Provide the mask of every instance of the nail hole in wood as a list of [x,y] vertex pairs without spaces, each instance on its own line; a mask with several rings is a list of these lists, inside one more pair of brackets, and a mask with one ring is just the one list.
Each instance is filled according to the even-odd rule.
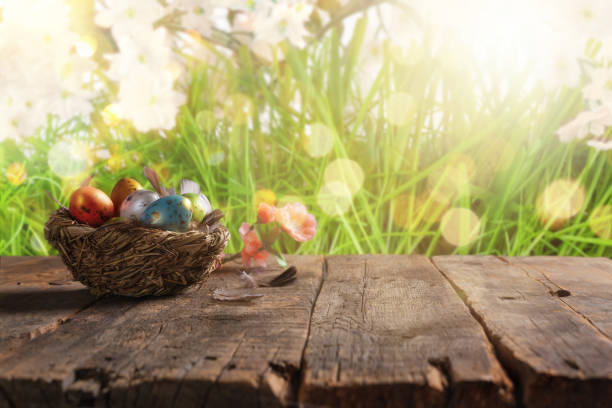
[[565,364],[571,368],[575,370],[579,370],[580,368],[574,361],[566,359],[564,359]]
[[553,295],[560,297],[566,297],[571,295],[571,292],[567,290],[563,289],[560,289],[554,292],[553,291]]

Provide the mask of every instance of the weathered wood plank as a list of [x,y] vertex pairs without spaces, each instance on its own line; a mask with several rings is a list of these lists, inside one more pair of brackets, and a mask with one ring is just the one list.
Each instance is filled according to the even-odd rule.
[[493,342],[504,367],[508,369],[520,391],[522,401],[526,407],[609,407],[612,400],[612,342],[566,305],[540,281],[536,279],[521,268],[491,256],[434,256],[433,261],[464,295],[466,302],[481,321]]
[[57,283],[62,283],[72,281],[73,279],[70,273],[58,256],[2,256],[0,259],[0,286],[40,286],[45,284],[48,286],[50,282]]
[[82,284],[73,281],[69,272],[58,257],[0,257],[0,356],[13,352],[16,347],[40,335],[54,330],[63,322],[93,303],[95,299]]
[[482,329],[442,275],[422,256],[371,256],[339,256],[327,258],[327,273],[313,313],[309,338],[304,357],[303,379],[300,390],[300,402],[329,406],[393,406],[436,407],[450,406],[467,407],[497,407],[512,403],[512,386],[497,361]]
[[[213,300],[208,293],[215,288],[241,284],[236,266],[227,267],[214,275],[199,289],[193,289],[175,297],[135,299],[112,298],[101,300],[50,334],[36,338],[0,362],[0,386],[16,406],[79,405],[110,403],[114,406],[168,407],[213,406],[273,406],[293,400],[294,385],[298,375],[309,326],[311,311],[321,283],[323,258],[318,256],[287,257],[298,269],[298,281],[286,287],[254,289],[266,295],[250,303],[222,303]],[[267,274],[278,273],[279,269],[271,269]]]
[[506,261],[524,268],[526,272],[546,286],[550,292],[556,294],[561,300],[575,311],[583,316],[607,337],[612,339],[612,260],[601,258],[551,257],[503,257]]

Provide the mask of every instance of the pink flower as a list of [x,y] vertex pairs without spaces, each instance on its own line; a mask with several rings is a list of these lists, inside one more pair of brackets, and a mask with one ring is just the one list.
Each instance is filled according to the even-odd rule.
[[259,266],[265,267],[269,255],[268,251],[262,249],[262,245],[255,230],[251,228],[251,225],[247,223],[243,223],[240,228],[239,231],[245,247],[241,250],[242,261],[245,267],[250,267],[253,259]]
[[306,207],[302,204],[298,202],[290,203],[279,209],[276,218],[281,225],[284,231],[288,233],[292,238],[299,242],[304,242],[313,238],[316,232],[317,226],[316,221],[313,215],[308,213]]
[[275,206],[271,206],[264,202],[260,202],[258,208],[258,212],[257,219],[258,217],[258,222],[263,223],[269,223],[275,221],[278,210]]

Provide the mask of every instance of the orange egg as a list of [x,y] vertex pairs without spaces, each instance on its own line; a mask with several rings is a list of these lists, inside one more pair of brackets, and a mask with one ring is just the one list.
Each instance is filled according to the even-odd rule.
[[70,206],[69,210],[72,217],[79,221],[94,227],[98,227],[114,216],[114,206],[112,200],[102,191],[94,187],[86,186],[79,188],[73,192],[70,198]]
[[143,188],[141,184],[136,180],[128,177],[124,177],[117,182],[114,187],[111,193],[111,199],[114,205],[115,211],[115,216],[119,215],[120,208],[122,203],[128,195],[135,191]]

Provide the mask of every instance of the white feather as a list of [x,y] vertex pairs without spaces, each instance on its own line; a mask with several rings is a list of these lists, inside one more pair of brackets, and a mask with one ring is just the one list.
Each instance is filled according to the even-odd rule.
[[180,193],[181,195],[187,193],[194,193],[199,194],[201,190],[199,184],[191,180],[187,179],[183,179],[180,184]]

